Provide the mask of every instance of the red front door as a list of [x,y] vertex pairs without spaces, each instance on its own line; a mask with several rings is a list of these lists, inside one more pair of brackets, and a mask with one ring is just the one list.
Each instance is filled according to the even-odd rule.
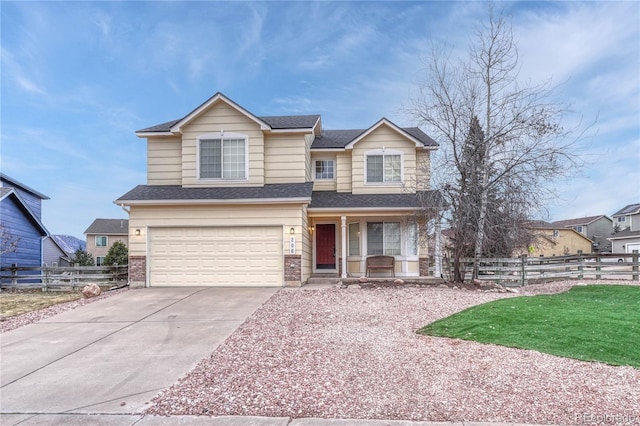
[[335,244],[335,224],[316,224],[316,269],[335,269],[335,255],[336,251]]

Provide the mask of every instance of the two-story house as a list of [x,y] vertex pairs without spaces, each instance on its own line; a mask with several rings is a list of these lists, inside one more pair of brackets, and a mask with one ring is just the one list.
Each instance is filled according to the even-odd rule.
[[135,187],[114,202],[129,210],[129,251],[130,285],[137,286],[211,285],[264,286],[302,285],[312,274],[327,273],[342,277],[364,275],[366,257],[372,255],[394,255],[396,276],[426,276],[427,252],[420,242],[416,212],[434,192],[428,190],[430,155],[439,145],[417,128],[402,128],[384,118],[367,129],[351,130],[324,130],[320,115],[286,116],[257,116],[218,92],[183,118],[136,131],[137,136],[147,140],[147,184]]
[[610,252],[610,244],[607,239],[611,235],[613,223],[612,219],[605,215],[598,215],[586,217],[555,221],[551,225],[557,229],[564,228],[570,228],[585,236],[593,242],[593,252]]
[[[592,241],[583,233],[578,231],[572,226],[558,226],[557,222],[551,223],[539,220],[537,221],[532,221],[529,226],[535,237],[534,243],[528,247],[527,254],[532,257],[545,256],[557,256],[581,254],[590,254],[592,251]],[[517,253],[519,255],[525,254],[525,250]]]
[[47,200],[49,197],[0,172],[0,253],[0,265],[5,268],[14,265],[25,267],[32,266],[37,267],[43,264],[43,240],[49,233],[42,222],[42,200]]
[[87,252],[91,253],[96,266],[101,266],[109,250],[115,241],[120,241],[128,246],[129,236],[129,221],[125,219],[95,219],[89,227],[83,232],[86,236],[86,248]]
[[637,250],[640,251],[640,203],[627,205],[612,215],[614,225],[620,230],[609,238],[612,244],[612,253],[632,253]]

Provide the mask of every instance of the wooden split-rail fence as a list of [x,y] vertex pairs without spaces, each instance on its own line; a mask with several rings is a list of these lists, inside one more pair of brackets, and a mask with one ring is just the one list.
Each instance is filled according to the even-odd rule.
[[101,286],[117,286],[126,284],[128,280],[128,265],[114,265],[112,266],[84,266],[54,267],[50,266],[38,267],[27,267],[13,266],[0,268],[0,288],[4,289],[17,288],[40,288],[44,291],[55,289],[77,289],[91,283],[95,283]]

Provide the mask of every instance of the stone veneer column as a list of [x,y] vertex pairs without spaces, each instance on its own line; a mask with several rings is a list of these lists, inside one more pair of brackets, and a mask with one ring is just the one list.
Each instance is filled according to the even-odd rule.
[[133,288],[146,287],[146,256],[129,256],[129,286]]
[[420,257],[419,260],[419,274],[421,277],[425,277],[429,276],[429,263],[430,259],[427,257]]
[[290,287],[300,287],[301,285],[302,270],[301,263],[301,255],[284,255],[284,270],[285,286]]

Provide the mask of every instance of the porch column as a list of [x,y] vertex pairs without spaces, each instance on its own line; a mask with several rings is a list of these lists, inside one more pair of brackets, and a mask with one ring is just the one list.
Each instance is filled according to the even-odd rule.
[[342,257],[341,255],[342,269],[341,278],[347,278],[347,257],[348,253],[347,242],[347,229],[346,216],[341,216],[341,251]]
[[435,259],[434,270],[434,277],[440,278],[442,274],[442,263],[441,240],[441,227],[440,220],[436,218],[435,223],[435,240],[434,255]]

